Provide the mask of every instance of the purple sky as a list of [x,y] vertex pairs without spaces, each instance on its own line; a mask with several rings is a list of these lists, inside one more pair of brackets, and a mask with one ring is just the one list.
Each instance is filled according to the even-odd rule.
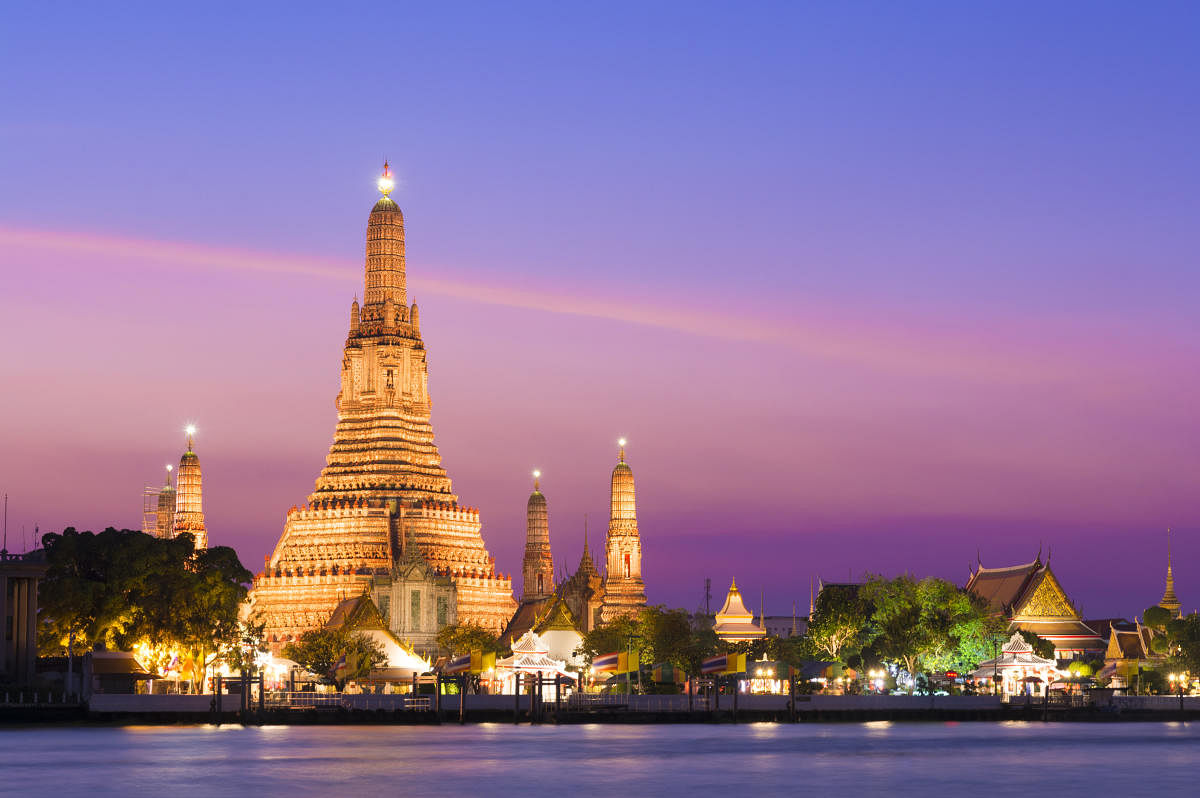
[[438,444],[461,501],[481,508],[485,538],[503,572],[519,572],[530,469],[542,469],[556,560],[574,568],[587,512],[599,552],[616,438],[630,438],[650,600],[694,609],[710,576],[719,602],[731,577],[775,614],[806,607],[810,578],[910,571],[962,581],[977,552],[992,567],[1031,560],[1041,544],[1085,615],[1136,614],[1162,594],[1166,526],[1174,527],[1178,592],[1187,609],[1200,606],[1200,263],[1200,72],[1194,4],[885,4],[806,9],[802,4],[678,5],[366,7],[334,12],[295,4],[144,6],[10,9],[0,34],[0,342],[0,489],[9,494],[9,549],[21,549],[21,530],[140,525],[140,494],[182,450],[184,422],[196,421],[210,535],[257,569],[281,532],[285,512],[309,493],[332,436],[339,364],[352,296],[362,291],[362,242],[380,160],[391,159],[408,225],[410,293],[421,305]]

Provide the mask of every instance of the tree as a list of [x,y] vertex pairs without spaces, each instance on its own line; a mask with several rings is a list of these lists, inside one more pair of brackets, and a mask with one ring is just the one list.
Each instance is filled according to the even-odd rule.
[[817,597],[808,627],[807,638],[813,654],[841,662],[847,649],[856,649],[862,642],[869,618],[869,607],[864,599],[859,585],[825,585]]
[[499,652],[501,648],[498,637],[489,630],[477,624],[461,623],[444,627],[439,631],[436,638],[440,648],[448,651],[452,655],[464,655],[476,650],[483,652]]
[[224,647],[239,644],[238,618],[252,576],[229,547],[213,547],[196,552],[191,534],[163,540],[140,532],[108,528],[98,534],[69,529],[42,537],[48,568],[41,590],[40,647],[47,654],[67,648],[73,655],[101,645],[114,649],[128,649],[143,643],[158,661],[174,650],[192,665],[193,684],[202,690],[204,670]]
[[1048,659],[1055,659],[1056,649],[1053,642],[1040,637],[1033,632],[1026,630],[1017,630],[1025,642],[1032,646],[1036,655]]
[[868,632],[872,646],[883,660],[901,665],[914,679],[920,672],[921,656],[931,645],[929,628],[922,622],[922,607],[918,591],[918,583],[910,576],[904,575],[891,580],[876,576],[870,578],[862,588],[863,599],[871,605]]
[[[305,631],[296,642],[286,644],[282,655],[296,662],[307,670],[340,687],[347,681],[363,678],[385,661],[385,654],[381,645],[366,634],[349,630],[343,627],[323,628]],[[335,670],[344,655],[345,666],[341,676]]]

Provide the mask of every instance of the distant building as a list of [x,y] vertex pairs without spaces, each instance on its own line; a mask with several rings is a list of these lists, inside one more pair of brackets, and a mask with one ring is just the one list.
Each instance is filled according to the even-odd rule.
[[200,464],[193,445],[194,428],[189,427],[187,433],[187,450],[180,459],[173,524],[174,538],[184,533],[190,533],[193,537],[196,550],[207,548],[208,538],[202,504],[202,482]]
[[723,607],[716,613],[713,629],[719,639],[728,642],[744,642],[764,638],[767,634],[766,630],[754,623],[752,613],[746,609],[735,580],[733,580]]
[[42,550],[21,554],[12,554],[0,549],[0,681],[23,686],[34,680],[37,652],[37,637],[38,587],[47,570]]
[[803,636],[807,633],[808,616],[787,615],[785,616],[760,616],[759,622],[769,636],[784,638]]
[[1175,592],[1171,558],[1170,539],[1170,532],[1168,529],[1167,550],[1167,559],[1166,582],[1164,593],[1157,605],[1167,610],[1175,617],[1178,618],[1182,616],[1181,603],[1177,597]]
[[980,563],[970,577],[965,589],[987,602],[989,608],[1009,621],[1009,631],[1025,630],[1053,643],[1056,657],[1062,660],[1101,654],[1106,649],[1101,636],[1084,622],[1048,565],[1041,562],[1040,555],[1031,563],[1003,568],[985,568]]
[[611,486],[610,519],[606,543],[606,569],[603,582],[604,594],[601,609],[601,621],[606,623],[615,619],[635,615],[646,606],[647,601],[642,573],[642,550],[636,514],[635,486],[633,472],[625,460],[625,443],[623,439],[620,443],[619,461],[612,471]]

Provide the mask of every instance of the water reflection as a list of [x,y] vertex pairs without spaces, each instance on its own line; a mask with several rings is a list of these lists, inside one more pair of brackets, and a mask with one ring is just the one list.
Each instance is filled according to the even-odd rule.
[[[429,727],[355,726],[273,727],[61,727],[0,730],[0,793],[64,797],[100,794],[296,796],[365,793],[404,796],[630,794],[678,796],[720,789],[755,796],[889,793],[894,796],[982,794],[1028,798],[1031,782],[1039,793],[1064,798],[1094,794],[1096,774],[1104,773],[1103,793],[1142,794],[1151,789],[1157,797],[1194,794],[1195,745],[1200,741],[1200,724],[893,723],[884,721],[860,724],[640,725],[536,726],[501,724]],[[1156,767],[1148,773],[1143,764],[1152,757]]]

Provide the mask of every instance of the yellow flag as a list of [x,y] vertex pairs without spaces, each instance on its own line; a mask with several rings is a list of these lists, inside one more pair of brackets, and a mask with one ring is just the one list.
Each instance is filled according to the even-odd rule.
[[640,652],[630,652],[628,659],[628,671],[635,673],[640,670]]
[[480,673],[482,668],[482,652],[479,650],[473,650],[470,655],[471,659],[470,670],[471,673]]
[[616,673],[620,674],[629,673],[628,663],[629,664],[628,654],[625,652],[621,652],[618,656],[618,663]]
[[486,672],[495,669],[496,657],[495,651],[482,654],[480,668],[481,666],[481,672]]

